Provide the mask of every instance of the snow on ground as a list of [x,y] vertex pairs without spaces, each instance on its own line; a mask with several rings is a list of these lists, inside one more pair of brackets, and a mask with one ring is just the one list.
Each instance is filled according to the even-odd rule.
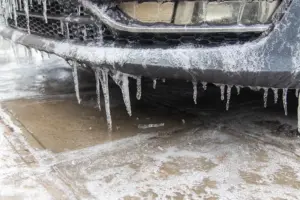
[[[298,199],[300,192],[300,160],[296,149],[300,147],[300,141],[292,139],[283,139],[282,144],[277,141],[272,141],[276,136],[271,136],[271,130],[263,125],[256,123],[260,118],[254,117],[250,111],[248,115],[240,116],[239,120],[232,120],[236,113],[229,118],[221,116],[210,123],[206,121],[204,126],[174,130],[169,132],[144,132],[135,136],[82,149],[60,153],[55,153],[45,150],[32,148],[23,138],[20,129],[14,125],[2,109],[1,114],[1,138],[2,144],[0,148],[0,179],[1,197],[16,196],[22,199],[112,199],[253,199]],[[268,120],[269,116],[259,113],[259,115]],[[290,149],[285,149],[285,144],[289,145]],[[246,126],[245,130],[240,128]]]

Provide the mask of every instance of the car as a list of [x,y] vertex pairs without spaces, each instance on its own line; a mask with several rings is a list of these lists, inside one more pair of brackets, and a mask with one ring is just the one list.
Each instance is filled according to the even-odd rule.
[[98,101],[100,101],[100,86],[103,91],[109,128],[111,130],[111,124],[109,106],[108,83],[109,75],[121,87],[125,103],[129,114],[131,114],[128,84],[128,76],[137,80],[137,98],[141,97],[141,77],[152,78],[154,83],[157,79],[185,79],[193,82],[194,94],[194,99],[197,98],[197,86],[200,82],[205,89],[207,83],[213,83],[220,86],[222,94],[226,90],[229,95],[233,85],[237,88],[248,86],[255,89],[263,88],[265,97],[271,87],[278,99],[278,90],[282,90],[285,110],[287,114],[286,101],[288,89],[296,89],[297,96],[300,85],[299,77],[300,61],[300,0],[170,0],[166,1],[146,0],[35,0],[8,0],[1,3],[2,12],[5,20],[5,26],[1,26],[0,31],[1,36],[27,48],[58,55],[66,60],[73,66],[77,96],[80,103],[78,82],[76,69],[81,66],[86,66],[94,70],[97,78]]

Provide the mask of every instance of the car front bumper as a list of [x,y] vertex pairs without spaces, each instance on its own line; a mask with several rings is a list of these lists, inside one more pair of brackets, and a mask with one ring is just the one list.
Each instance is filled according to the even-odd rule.
[[148,49],[132,46],[123,48],[114,46],[105,46],[98,44],[93,44],[85,45],[72,43],[68,41],[61,41],[45,38],[13,29],[5,26],[0,26],[0,34],[5,38],[22,45],[42,51],[55,54],[66,59],[74,60],[95,67],[104,67],[115,70],[134,75],[145,76],[153,78],[171,78],[195,80],[206,82],[234,85],[267,87],[282,88],[300,88],[300,11],[300,0],[293,0],[282,19],[277,23],[272,31],[266,36],[257,40],[243,44],[214,47],[205,47],[199,48],[192,45],[187,45],[169,49],[155,48]]

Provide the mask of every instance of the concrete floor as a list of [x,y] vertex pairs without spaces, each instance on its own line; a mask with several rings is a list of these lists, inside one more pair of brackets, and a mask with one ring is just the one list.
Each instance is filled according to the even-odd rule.
[[[142,103],[133,102],[133,117],[128,117],[117,88],[113,99],[115,102],[112,107],[114,133],[110,134],[106,132],[105,112],[96,110],[94,94],[86,94],[82,105],[78,105],[73,95],[57,95],[69,93],[70,84],[67,80],[71,73],[65,69],[63,81],[66,87],[49,75],[50,70],[43,68],[36,68],[30,75],[35,73],[44,74],[44,79],[34,82],[38,94],[30,92],[14,98],[5,98],[5,93],[15,94],[15,91],[26,91],[21,85],[28,85],[28,78],[17,79],[9,75],[12,71],[1,69],[1,75],[17,85],[13,90],[0,81],[0,89],[6,87],[6,92],[0,93],[0,99],[4,99],[0,104],[0,199],[98,199],[102,200],[129,199],[228,199],[263,199],[300,199],[300,140],[295,134],[296,118],[293,112],[286,118],[277,106],[263,109],[263,103],[257,100],[255,95],[261,98],[261,94],[254,94],[246,90],[238,97],[233,93],[231,110],[224,113],[224,103],[220,102],[218,95],[199,95],[198,106],[193,105],[192,95],[182,102],[178,102],[178,98],[153,101],[166,92],[161,91],[169,82],[164,83],[159,82],[156,90],[143,88]],[[149,124],[160,124],[164,122],[164,126],[157,128],[142,128]],[[56,84],[49,85],[49,81]],[[166,91],[171,92],[166,86]]]

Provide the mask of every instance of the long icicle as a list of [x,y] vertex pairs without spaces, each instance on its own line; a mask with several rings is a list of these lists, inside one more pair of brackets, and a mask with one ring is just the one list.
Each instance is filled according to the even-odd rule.
[[16,28],[18,24],[17,21],[17,14],[16,10],[17,8],[16,4],[16,0],[12,0],[13,8],[14,21]]
[[278,101],[278,88],[272,88],[274,95],[274,103],[276,104]]
[[21,11],[23,10],[22,5],[22,0],[18,0],[19,4],[19,7]]
[[300,132],[300,98],[298,98],[298,107],[297,111],[298,119],[298,135]]
[[71,60],[72,66],[73,72],[72,70],[73,76],[74,84],[76,95],[76,97],[79,105],[81,103],[80,92],[79,86],[78,73],[78,66],[76,65],[79,65],[75,62],[72,62]]
[[112,122],[110,108],[109,88],[108,81],[108,71],[104,69],[101,70],[100,79],[102,88],[105,104],[106,117],[107,121],[108,131],[111,132],[112,132]]
[[137,77],[136,79],[137,89],[136,93],[136,97],[139,101],[141,99],[142,91],[141,81],[141,77]]
[[231,85],[227,85],[227,98],[226,107],[226,111],[230,110],[229,109],[230,102],[231,96],[231,92],[232,86]]
[[193,99],[195,104],[197,104],[197,81],[192,81],[193,87]]
[[288,115],[287,104],[287,95],[288,89],[287,88],[283,88],[282,98],[283,102],[284,110],[286,117]]
[[120,88],[122,93],[123,99],[127,112],[129,116],[132,116],[131,105],[130,95],[129,88],[129,75],[124,73],[117,72],[113,72],[113,74],[111,76],[114,81]]
[[47,0],[43,0],[43,16],[46,24],[47,22],[48,24],[47,13]]
[[27,27],[28,34],[30,34],[30,24],[29,13],[29,9],[28,0],[25,0],[23,1],[24,5],[24,9],[26,17]]
[[100,86],[100,74],[99,70],[96,69],[95,72],[96,86],[97,102],[98,109],[101,111],[101,106],[100,93],[101,95]]
[[267,106],[268,92],[268,88],[263,88],[264,92],[263,98],[264,100],[264,108],[268,107]]

